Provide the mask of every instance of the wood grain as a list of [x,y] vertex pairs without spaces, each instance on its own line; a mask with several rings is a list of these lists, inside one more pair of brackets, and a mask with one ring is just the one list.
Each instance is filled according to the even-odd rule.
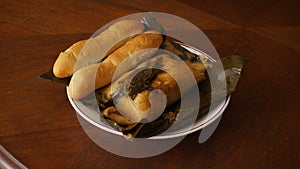
[[[84,1],[68,0],[64,1],[36,0],[29,1],[1,0],[0,5],[0,52],[1,56],[0,77],[0,143],[17,159],[29,168],[107,168],[111,169],[124,168],[130,169],[141,168],[168,168],[172,169],[191,168],[231,168],[250,168],[284,168],[295,169],[300,167],[299,104],[300,96],[299,87],[300,81],[299,60],[300,48],[300,27],[299,2],[294,0],[238,1],[229,0],[219,1],[215,0],[185,1],[181,0],[149,1],[135,1],[131,3],[118,0],[98,1],[92,0]],[[76,41],[87,38],[99,28],[114,19],[133,13],[155,11],[169,13],[187,19],[203,30],[216,48],[221,57],[232,54],[242,55],[250,59],[243,73],[238,86],[227,109],[216,131],[210,139],[203,144],[198,144],[199,132],[191,134],[175,147],[167,152],[158,156],[142,159],[130,159],[114,155],[97,146],[83,131],[77,119],[76,114],[69,103],[66,96],[65,87],[39,79],[38,75],[47,71],[51,68],[58,54]],[[5,159],[1,154],[1,160]]]

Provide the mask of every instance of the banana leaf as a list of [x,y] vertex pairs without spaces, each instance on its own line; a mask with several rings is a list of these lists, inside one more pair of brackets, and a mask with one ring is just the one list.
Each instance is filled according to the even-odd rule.
[[40,75],[39,78],[44,79],[50,82],[53,82],[61,84],[67,86],[69,85],[71,78],[72,77],[61,78],[57,78],[53,73],[52,69],[47,72]]
[[[112,127],[122,132],[128,137],[132,137],[141,138],[149,137],[157,135],[165,131],[173,125],[175,121],[177,116],[179,116],[180,100],[176,104],[169,108],[157,119],[149,123],[142,123],[135,125],[136,126],[128,131],[124,126],[120,126],[115,123],[110,123]],[[226,94],[227,96],[231,95],[234,91],[238,84],[238,81],[241,75],[241,72],[243,67],[247,61],[247,59],[236,55],[231,55],[233,56],[228,56],[221,59],[225,72],[227,85],[227,89]],[[200,106],[197,119],[199,120],[203,116],[208,113],[211,104],[219,104],[217,103],[211,103],[211,88],[209,79],[208,79],[198,84],[200,95]],[[179,129],[180,127],[184,128],[186,126],[191,125],[184,122],[172,130]],[[186,110],[191,113],[195,108],[191,106],[190,110]],[[180,117],[188,119],[188,114]]]

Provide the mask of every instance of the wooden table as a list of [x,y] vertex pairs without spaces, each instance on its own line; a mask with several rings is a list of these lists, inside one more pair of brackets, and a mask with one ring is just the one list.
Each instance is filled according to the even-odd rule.
[[[250,1],[238,2],[231,0],[219,1],[215,0],[209,1],[202,0],[196,2],[180,0],[148,1],[135,1],[130,3],[122,0],[96,1],[68,1],[33,0],[29,1],[1,0],[0,5],[0,52],[1,56],[0,87],[0,142],[2,146],[24,165],[30,168],[107,168],[112,169],[126,168],[130,169],[141,168],[170,168],[174,169],[189,168],[276,168],[280,169],[284,168],[295,169],[300,167],[299,132],[300,69],[299,65],[300,43],[300,21],[299,4],[297,0],[282,0]],[[178,145],[164,154],[144,159],[133,159],[121,157],[105,151],[88,138],[82,129],[77,119],[75,112],[69,103],[66,96],[65,87],[42,80],[38,78],[40,74],[50,69],[59,53],[76,41],[88,37],[99,28],[114,19],[133,13],[155,11],[169,13],[187,19],[203,30],[215,46],[221,57],[232,54],[242,55],[250,59],[243,73],[238,86],[227,109],[216,131],[210,139],[202,145],[198,143],[199,132],[189,135]],[[0,160],[2,164],[7,159],[2,153]]]

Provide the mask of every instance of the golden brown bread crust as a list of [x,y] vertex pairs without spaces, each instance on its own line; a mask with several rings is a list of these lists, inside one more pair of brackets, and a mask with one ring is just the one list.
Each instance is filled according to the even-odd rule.
[[75,72],[75,68],[77,70],[87,65],[96,63],[113,51],[122,45],[131,38],[143,32],[144,27],[140,21],[134,20],[122,20],[117,22],[112,25],[106,30],[97,36],[88,40],[80,41],[74,44],[65,51],[60,53],[53,67],[53,72],[56,77],[62,78],[70,76]]
[[87,40],[82,40],[75,43],[63,52],[60,53],[59,56],[55,62],[53,68],[53,72],[56,77],[61,78],[67,77],[72,75],[74,70],[74,65],[75,67],[76,62],[81,50],[85,44]]
[[[162,41],[162,35],[157,32],[153,31],[148,31],[141,34],[128,41],[122,46],[109,55],[104,61],[100,63],[87,66],[75,72],[72,77],[70,82],[69,89],[69,93],[72,99],[79,99],[84,97],[88,95],[89,93],[110,83],[115,72],[120,63],[126,58],[138,51],[146,49],[153,48],[157,49],[161,45]],[[139,62],[134,63],[137,64],[140,62],[145,61],[148,57],[145,56],[144,58],[138,58]],[[132,64],[130,68],[137,65]]]

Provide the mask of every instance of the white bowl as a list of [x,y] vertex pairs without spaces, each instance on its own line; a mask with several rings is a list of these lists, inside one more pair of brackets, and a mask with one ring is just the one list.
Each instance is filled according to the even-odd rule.
[[[200,130],[201,129],[207,126],[213,122],[220,117],[225,110],[229,103],[231,97],[230,96],[225,99],[217,105],[212,108],[209,113],[205,115],[196,121],[192,128],[188,130],[184,129],[175,131],[167,134],[168,135],[159,135],[150,137],[147,139],[167,139],[172,138],[181,137]],[[107,124],[103,119],[98,111],[92,109],[84,105],[81,101],[75,100],[73,100],[70,96],[68,92],[68,86],[67,89],[67,95],[70,102],[72,106],[75,110],[77,114],[87,121],[89,123],[100,129],[113,134],[121,136],[123,135],[122,132],[118,131]]]
[[[213,122],[220,117],[227,107],[230,100],[231,96],[225,98],[216,105],[212,106],[208,113],[196,121],[195,122],[193,126],[188,128],[189,129],[182,129],[170,132],[166,134],[149,137],[149,139],[167,139],[172,138],[181,137],[186,135],[197,131],[207,126]],[[100,111],[94,110],[84,105],[81,101],[77,100],[73,100],[70,96],[68,92],[68,86],[67,89],[67,95],[70,102],[73,107],[79,116],[80,116],[84,119],[89,123],[100,129],[113,134],[121,136],[123,135],[122,132],[118,131],[110,126],[100,114]],[[209,60],[212,62],[216,62],[213,58],[204,52],[198,49],[183,43],[177,42],[175,43],[177,43],[186,49],[195,54],[199,56],[204,56]]]

